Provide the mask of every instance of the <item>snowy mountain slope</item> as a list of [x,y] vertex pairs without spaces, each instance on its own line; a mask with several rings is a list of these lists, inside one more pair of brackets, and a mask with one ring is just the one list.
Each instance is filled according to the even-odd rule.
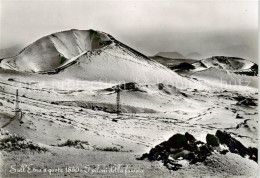
[[207,70],[213,68],[217,69],[218,70],[222,70],[236,74],[242,75],[253,76],[257,76],[258,74],[258,65],[248,60],[240,58],[234,57],[218,56],[214,56],[209,58],[198,61],[191,64],[186,64],[189,65],[189,69],[184,68],[183,69],[181,65],[175,67],[174,69],[176,69],[174,71],[185,75],[189,75],[194,73],[197,72]]
[[256,88],[258,87],[257,74],[258,76],[258,65],[252,62],[245,59],[235,57],[217,56],[213,56],[213,57],[205,59],[192,63],[193,64],[184,63],[174,67],[173,70],[182,76],[188,76],[197,80],[205,82],[212,86],[219,86],[223,87],[223,85],[234,87],[238,87],[248,86]]
[[248,86],[256,88],[258,87],[258,77],[256,76],[250,76],[242,75],[238,75],[232,72],[222,69],[212,67],[207,69],[198,71],[190,75],[190,77],[196,78],[207,82],[213,85],[218,85],[223,87],[225,84],[226,86],[228,85],[231,87],[238,87]]
[[213,67],[217,67],[221,69],[232,70],[246,70],[251,68],[254,64],[254,63],[245,59],[235,57],[217,56],[213,56],[213,57],[205,59],[201,61],[207,68]]
[[165,81],[165,82],[192,83],[187,79],[180,76],[166,67],[153,60],[118,41],[110,35],[105,33],[91,30],[70,30],[52,34],[38,40],[26,48],[19,54],[12,58],[4,58],[0,64],[0,67],[7,69],[15,70],[19,71],[46,74],[55,74],[62,77],[85,80],[103,80],[128,82],[132,81],[139,82],[137,81],[159,83]]
[[17,55],[15,57],[7,58],[3,59],[0,64],[0,67],[10,69],[21,71],[32,72],[36,72],[48,70],[52,70],[58,67],[62,64],[69,59],[73,58],[86,51],[94,50],[103,47],[109,39],[107,35],[103,33],[99,33],[95,31],[91,30],[70,30],[52,34],[44,37],[38,40],[27,47]]
[[62,76],[68,78],[76,78],[84,80],[94,80],[98,79],[107,81],[140,82],[153,82],[157,83],[164,82],[190,82],[186,79],[181,77],[160,64],[153,61],[148,61],[145,59],[139,58],[139,60],[135,57],[133,53],[126,50],[120,46],[109,46],[104,49],[88,52],[87,52],[75,60],[75,64],[71,65],[70,67],[62,66],[56,69],[58,76]]

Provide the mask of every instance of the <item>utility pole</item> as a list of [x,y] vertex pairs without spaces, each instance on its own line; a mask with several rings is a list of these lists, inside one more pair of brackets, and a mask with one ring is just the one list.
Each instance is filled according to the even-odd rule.
[[16,91],[16,99],[15,108],[15,112],[18,112],[19,110],[19,103],[18,92],[18,88]]
[[15,114],[15,118],[19,119],[19,121],[22,117],[22,112],[20,108],[19,107],[19,101],[18,92],[18,88],[16,91],[15,107],[15,112],[14,110]]
[[22,115],[22,111],[19,107],[19,103],[18,92],[18,88],[16,91],[15,104],[15,108],[14,113],[15,111],[15,116],[2,126],[0,127],[3,128],[11,124],[12,122],[13,121],[17,119],[21,121],[20,122],[21,124]]
[[117,112],[116,110],[118,116],[121,112],[121,108],[120,99],[120,91],[121,91],[119,87],[117,87],[115,91],[116,91],[117,95],[116,99],[117,105]]

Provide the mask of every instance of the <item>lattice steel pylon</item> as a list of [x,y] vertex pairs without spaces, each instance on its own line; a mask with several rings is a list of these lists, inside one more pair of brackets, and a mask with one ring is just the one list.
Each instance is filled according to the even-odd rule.
[[121,91],[119,87],[117,87],[115,91],[116,91],[117,95],[116,99],[117,105],[116,109],[118,109],[116,111],[118,116],[120,113],[121,115],[121,110],[120,97],[120,91]]

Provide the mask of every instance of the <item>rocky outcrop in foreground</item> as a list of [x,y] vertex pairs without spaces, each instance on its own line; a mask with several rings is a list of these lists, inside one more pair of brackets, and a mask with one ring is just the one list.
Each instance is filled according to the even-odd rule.
[[225,155],[226,153],[230,152],[236,154],[238,154],[243,157],[249,156],[247,157],[257,162],[258,156],[258,152],[257,148],[253,148],[251,147],[247,148],[241,143],[226,132],[219,131],[218,129],[215,135],[207,134],[206,139],[206,143],[196,140],[193,135],[186,132],[184,135],[178,133],[174,135],[166,141],[163,142],[151,149],[149,153],[146,153],[137,159],[142,160],[146,159],[150,161],[162,161],[167,168],[171,170],[178,170],[183,166],[177,162],[181,160],[185,160],[189,162],[189,164],[193,164],[199,162],[204,162],[207,158],[209,156],[215,151]]

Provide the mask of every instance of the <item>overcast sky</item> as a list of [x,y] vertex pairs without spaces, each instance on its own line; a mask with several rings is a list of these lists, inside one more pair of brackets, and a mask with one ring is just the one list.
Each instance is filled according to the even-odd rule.
[[209,0],[200,1],[194,0],[185,1],[181,0],[175,1],[171,0],[167,1],[86,1],[53,0],[45,1],[36,0],[32,1],[24,0],[1,0],[1,5],[0,36],[1,44],[0,48],[6,48],[16,44],[28,45],[43,36],[59,31],[70,29],[94,29],[109,33],[120,41],[140,51],[147,55],[152,55],[160,51],[177,51],[184,54],[195,51],[207,55],[222,49],[234,46],[249,48],[255,52],[253,48],[257,48],[258,8],[258,0],[233,0],[229,1]]

